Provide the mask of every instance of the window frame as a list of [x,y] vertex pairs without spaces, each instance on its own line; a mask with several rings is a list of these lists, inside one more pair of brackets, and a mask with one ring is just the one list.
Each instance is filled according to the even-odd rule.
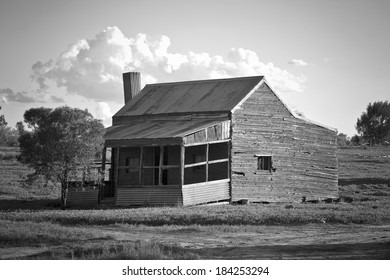
[[255,156],[257,159],[257,171],[267,171],[272,172],[273,170],[272,159],[272,155],[255,155]]
[[[185,163],[183,168],[184,176],[183,185],[187,185],[199,183],[204,183],[212,181],[217,181],[214,179],[210,181],[209,174],[209,167],[214,164],[227,163],[226,177],[226,178],[216,180],[220,180],[229,179],[230,175],[230,160],[229,156],[230,143],[230,139],[228,140],[223,140],[201,143],[196,143],[184,146],[185,159]],[[214,145],[216,144],[226,144],[226,151],[227,149],[226,157],[210,160],[210,146]],[[194,182],[188,183],[186,172],[194,172],[202,170],[203,167],[205,174],[204,179],[198,182]],[[188,163],[187,158],[186,149],[191,148],[198,146],[205,146],[204,154],[193,154],[191,163]],[[198,156],[204,157],[204,161],[198,161],[199,157]]]

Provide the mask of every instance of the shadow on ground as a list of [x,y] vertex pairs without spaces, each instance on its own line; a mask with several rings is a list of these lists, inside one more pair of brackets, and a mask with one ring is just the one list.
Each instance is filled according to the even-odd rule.
[[25,209],[34,210],[55,209],[59,209],[60,207],[60,203],[59,199],[46,199],[28,200],[6,199],[4,200],[0,200],[0,210],[13,210],[20,209],[27,210]]
[[390,184],[390,179],[378,178],[353,178],[351,179],[339,179],[338,181],[338,185],[340,186],[349,185],[353,185],[372,184]]
[[371,243],[341,244],[298,245],[285,245],[263,246],[237,247],[210,248],[206,249],[193,250],[193,252],[199,255],[201,259],[270,259],[286,259],[295,260],[304,259],[308,260],[313,259],[328,259],[339,260],[346,259],[351,260],[355,259],[366,260],[386,260],[390,259],[390,242],[373,242]]

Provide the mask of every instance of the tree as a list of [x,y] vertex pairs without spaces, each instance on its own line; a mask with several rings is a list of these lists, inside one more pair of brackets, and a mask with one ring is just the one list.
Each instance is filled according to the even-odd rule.
[[[8,127],[4,115],[0,115],[0,146],[14,147],[18,145],[18,140],[17,142],[18,136],[18,131],[15,129]],[[0,105],[0,111],[2,107]]]
[[355,134],[351,139],[350,142],[352,145],[360,145],[361,143],[360,144],[361,140],[361,136],[360,138],[359,136]]
[[13,147],[19,146],[18,145],[18,139],[19,135],[17,130],[7,126],[0,126],[0,146]]
[[26,111],[24,115],[24,121],[31,130],[25,130],[23,124],[19,123],[17,127],[20,132],[19,143],[21,150],[21,156],[22,160],[31,165],[35,170],[37,174],[45,175],[45,179],[61,183],[61,205],[65,209],[67,197],[69,181],[79,168],[86,168],[91,164],[93,159],[102,151],[104,127],[100,120],[95,119],[88,111],[65,106],[54,109],[44,108],[33,108]]
[[[0,126],[6,126],[8,124],[5,119],[4,115],[0,115]],[[2,109],[1,105],[0,107],[0,111]]]
[[356,128],[359,133],[366,139],[370,142],[371,145],[376,144],[382,144],[383,142],[390,133],[390,104],[388,101],[382,102],[383,101],[378,101],[373,103],[369,103],[366,109],[366,112],[363,112],[360,118],[357,119]]
[[350,141],[349,137],[347,137],[347,135],[343,133],[339,133],[337,136],[337,145],[340,146],[345,146],[349,145]]

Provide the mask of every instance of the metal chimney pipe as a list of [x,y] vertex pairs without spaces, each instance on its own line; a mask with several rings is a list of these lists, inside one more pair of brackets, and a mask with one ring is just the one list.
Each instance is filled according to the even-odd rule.
[[128,102],[140,92],[141,84],[141,74],[138,72],[126,72],[128,73],[123,73],[123,77],[124,95],[125,104]]

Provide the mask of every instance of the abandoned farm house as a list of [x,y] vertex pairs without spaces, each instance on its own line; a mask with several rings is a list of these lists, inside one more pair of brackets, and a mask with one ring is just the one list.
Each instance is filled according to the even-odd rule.
[[338,197],[336,142],[337,131],[296,116],[281,100],[266,82],[263,76],[153,84],[148,84],[140,91],[140,72],[124,73],[125,104],[113,117],[113,125],[107,129],[105,136],[105,149],[111,149],[111,167],[103,162],[103,167],[109,172],[116,205],[120,206],[151,205],[192,205],[224,201],[232,202],[247,199],[253,202],[299,202],[307,200],[334,198]]

